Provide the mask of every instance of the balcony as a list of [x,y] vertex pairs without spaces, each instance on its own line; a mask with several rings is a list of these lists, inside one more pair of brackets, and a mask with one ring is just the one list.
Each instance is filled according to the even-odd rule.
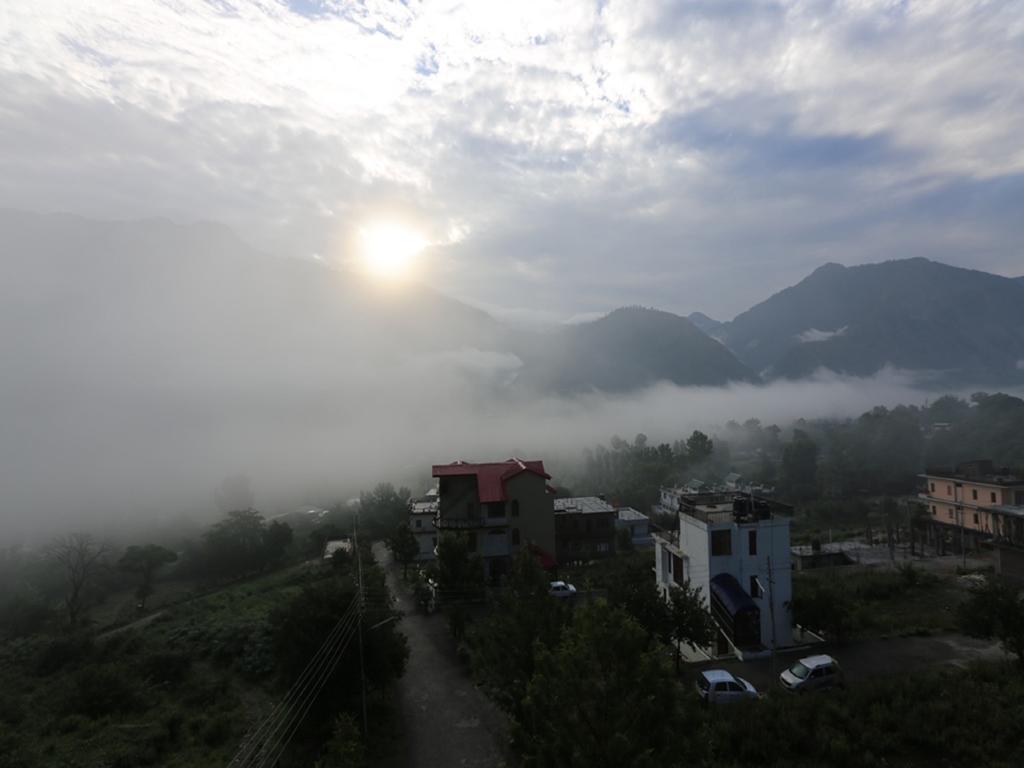
[[434,526],[439,530],[475,530],[483,528],[497,528],[506,527],[510,524],[507,516],[493,517],[476,516],[472,517],[457,517],[447,516],[443,518],[439,515],[434,520]]

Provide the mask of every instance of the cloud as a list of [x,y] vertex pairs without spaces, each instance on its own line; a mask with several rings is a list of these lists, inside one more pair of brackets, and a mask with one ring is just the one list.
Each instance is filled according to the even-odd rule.
[[[162,215],[223,220],[270,250],[344,257],[346,233],[361,219],[395,208],[423,223],[432,241],[443,242],[453,226],[466,235],[450,239],[434,284],[475,302],[504,305],[514,285],[523,310],[547,310],[558,301],[568,314],[637,303],[726,315],[791,283],[825,259],[857,263],[902,255],[909,246],[967,266],[1005,270],[1018,255],[1017,190],[1001,181],[1024,173],[1024,99],[1013,73],[1024,68],[1024,54],[1013,35],[1019,11],[1012,0],[972,3],[806,2],[566,2],[393,4],[313,0],[155,4],[136,0],[27,3],[7,10],[6,32],[0,32],[0,102],[5,124],[0,161],[0,204],[114,217]],[[956,197],[981,195],[991,205],[943,210],[946,191]],[[750,268],[771,263],[770,275]]]
[[797,334],[796,339],[802,343],[809,343],[825,341],[831,338],[844,335],[847,329],[847,325],[833,331],[821,330],[812,328]]

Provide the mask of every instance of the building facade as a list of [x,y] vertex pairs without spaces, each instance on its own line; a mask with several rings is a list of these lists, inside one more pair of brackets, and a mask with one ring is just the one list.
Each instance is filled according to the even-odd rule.
[[435,520],[439,509],[437,489],[433,487],[422,497],[410,501],[409,510],[409,527],[416,539],[419,546],[419,551],[416,557],[416,561],[426,561],[435,559],[434,551],[437,544],[437,531],[435,527]]
[[789,508],[776,502],[754,496],[724,492],[679,495],[678,530],[655,536],[655,569],[658,586],[666,596],[673,587],[687,582],[699,589],[718,628],[718,638],[708,653],[716,656],[733,654],[741,658],[751,658],[793,644],[791,611],[792,585]]
[[628,530],[631,544],[636,549],[653,547],[654,541],[650,529],[650,520],[646,515],[631,507],[624,507],[616,509],[616,529],[621,530]]
[[991,461],[982,460],[962,464],[953,469],[928,469],[921,477],[925,486],[918,496],[926,507],[927,535],[929,540],[937,549],[958,551],[977,547],[980,542],[990,540],[1024,547],[1024,479],[1004,469],[996,469]]
[[438,536],[451,534],[465,538],[470,551],[482,557],[486,579],[493,581],[500,579],[510,571],[512,555],[524,547],[541,557],[553,561],[555,548],[555,531],[553,493],[546,482],[551,478],[545,471],[542,461],[525,461],[514,458],[503,462],[481,463],[458,462],[433,466],[433,476],[438,479],[438,505],[434,525]]
[[554,498],[555,534],[556,557],[559,565],[575,562],[584,562],[613,555],[615,551],[616,509],[601,497]]

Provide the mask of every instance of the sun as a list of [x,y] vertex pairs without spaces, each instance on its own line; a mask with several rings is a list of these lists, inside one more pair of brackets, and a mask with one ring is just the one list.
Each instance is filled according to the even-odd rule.
[[417,256],[429,243],[414,230],[399,223],[391,221],[379,221],[368,224],[359,230],[358,245],[360,263],[365,271],[372,276],[380,279],[397,280],[408,278],[413,271]]

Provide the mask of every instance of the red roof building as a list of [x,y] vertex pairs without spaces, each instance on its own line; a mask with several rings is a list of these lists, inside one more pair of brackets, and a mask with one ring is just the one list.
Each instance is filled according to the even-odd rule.
[[433,478],[475,476],[477,485],[479,503],[505,502],[509,500],[506,490],[506,481],[524,472],[529,472],[548,480],[552,477],[544,470],[543,461],[525,461],[514,457],[502,462],[476,463],[457,461],[450,464],[434,465],[432,469]]

